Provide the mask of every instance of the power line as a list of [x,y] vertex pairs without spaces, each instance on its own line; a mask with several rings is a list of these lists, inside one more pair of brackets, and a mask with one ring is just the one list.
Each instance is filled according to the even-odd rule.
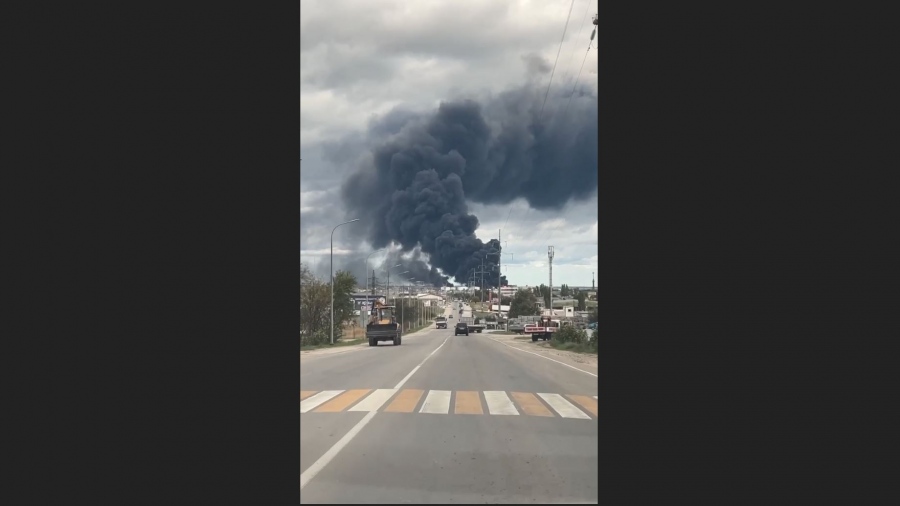
[[[582,23],[578,30],[578,34],[582,34],[584,25],[589,11],[590,6],[594,3],[594,0],[588,0],[583,17]],[[571,63],[577,52],[577,42],[571,54],[569,63],[566,67],[566,71],[563,76],[562,81],[564,84],[568,73],[568,72],[571,67]]]
[[568,14],[562,37],[560,43],[558,51],[551,74],[550,79],[548,83],[548,87],[543,101],[541,110],[539,116],[539,120],[541,119],[544,108],[550,89],[552,82],[553,77],[558,61],[559,56],[565,37],[569,20],[571,15],[572,9],[574,6],[575,0],[572,0]]
[[[587,55],[588,55],[592,47],[590,44],[589,47],[585,53],[581,66],[577,75],[573,83],[573,87],[571,92],[567,100],[563,115],[563,119],[566,116],[569,105],[573,96],[574,96],[575,90],[578,84],[578,80],[585,64]],[[591,44],[593,41],[593,35],[592,33]]]

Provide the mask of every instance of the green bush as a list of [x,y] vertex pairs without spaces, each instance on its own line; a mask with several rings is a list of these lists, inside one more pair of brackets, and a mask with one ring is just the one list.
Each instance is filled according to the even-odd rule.
[[317,330],[308,336],[304,335],[301,335],[301,347],[306,346],[314,346],[323,344],[330,343],[330,335],[324,330]]
[[558,331],[553,334],[553,339],[560,343],[564,343],[585,344],[589,340],[586,332],[571,325],[563,325]]

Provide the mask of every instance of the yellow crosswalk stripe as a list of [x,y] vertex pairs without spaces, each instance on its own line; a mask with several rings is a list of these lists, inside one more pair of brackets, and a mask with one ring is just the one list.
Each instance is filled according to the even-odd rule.
[[594,417],[598,417],[598,401],[592,397],[583,395],[568,395],[568,397],[577,403],[583,408],[591,413]]
[[424,390],[416,389],[405,389],[400,391],[400,392],[384,411],[387,412],[392,412],[409,413],[413,412],[424,392]]
[[551,412],[534,394],[521,392],[511,392],[511,396],[516,403],[526,415],[551,417],[555,416]]
[[456,394],[454,413],[459,414],[475,414],[482,415],[483,411],[478,391],[458,391]]
[[370,389],[358,389],[354,390],[349,390],[313,410],[316,412],[341,412],[370,392]]

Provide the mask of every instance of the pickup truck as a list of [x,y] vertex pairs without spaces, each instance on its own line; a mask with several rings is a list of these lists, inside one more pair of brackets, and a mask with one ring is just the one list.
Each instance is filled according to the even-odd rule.
[[459,322],[467,324],[469,332],[473,332],[480,333],[484,330],[485,326],[484,324],[475,324],[475,317],[460,317]]
[[442,316],[435,318],[435,322],[437,330],[438,329],[446,329],[447,327],[447,318]]

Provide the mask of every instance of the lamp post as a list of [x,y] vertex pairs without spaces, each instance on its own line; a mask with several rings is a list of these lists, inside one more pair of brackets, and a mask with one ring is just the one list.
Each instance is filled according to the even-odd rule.
[[[403,316],[403,306],[406,306],[405,305],[405,300],[404,298],[404,303],[401,307],[401,321],[404,321]],[[415,279],[414,277],[409,280],[412,283],[414,283]],[[407,331],[408,330],[412,327],[408,325],[407,327]]]
[[341,226],[347,224],[359,221],[359,219],[354,219],[335,226],[331,234],[330,264],[331,292],[331,328],[330,335],[332,346],[334,343],[334,284],[333,261],[333,236],[336,229]]

